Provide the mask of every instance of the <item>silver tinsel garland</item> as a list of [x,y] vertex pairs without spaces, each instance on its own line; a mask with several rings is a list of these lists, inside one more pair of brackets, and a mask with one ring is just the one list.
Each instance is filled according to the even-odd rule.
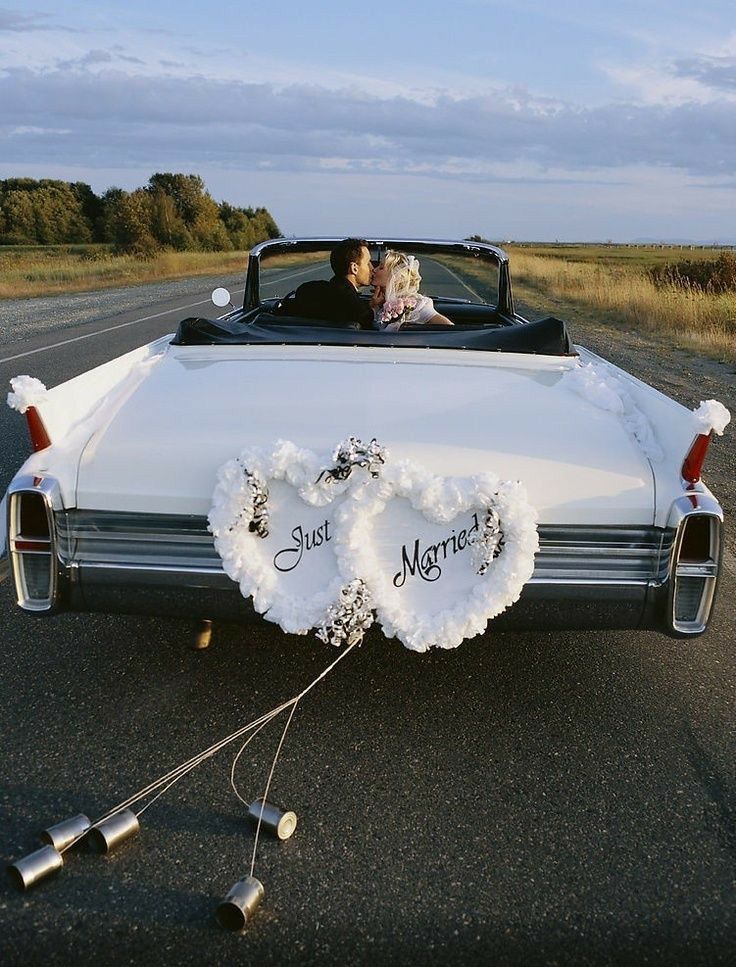
[[473,563],[477,570],[477,574],[482,575],[486,572],[492,561],[502,552],[504,544],[504,536],[499,516],[493,508],[487,508],[483,530],[473,543],[472,556]]
[[358,438],[351,436],[339,444],[333,454],[334,468],[323,470],[317,480],[318,483],[325,476],[328,480],[339,481],[346,480],[351,474],[355,467],[367,469],[371,477],[375,478],[379,476],[381,466],[384,464],[387,456],[386,449],[374,438],[367,444]]
[[237,460],[242,470],[250,496],[249,503],[242,508],[233,524],[228,529],[229,533],[233,531],[244,517],[249,517],[248,529],[262,538],[267,537],[269,532],[268,525],[269,517],[267,504],[269,495],[268,488],[261,478],[250,471]]
[[341,598],[339,604],[330,606],[323,622],[316,632],[316,636],[323,642],[337,646],[354,644],[360,641],[374,620],[370,593],[364,581],[358,578],[341,588]]
[[267,537],[269,532],[268,526],[269,516],[267,504],[269,494],[268,489],[264,482],[258,477],[244,468],[244,473],[252,495],[252,518],[249,524],[249,530],[256,533],[261,538]]

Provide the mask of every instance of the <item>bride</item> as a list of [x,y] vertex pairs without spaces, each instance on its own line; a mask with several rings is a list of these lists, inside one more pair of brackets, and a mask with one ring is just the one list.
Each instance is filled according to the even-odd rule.
[[378,266],[373,269],[371,283],[374,287],[371,304],[374,314],[374,327],[381,330],[392,331],[422,325],[454,326],[453,322],[435,310],[432,299],[419,293],[421,278],[419,271],[419,262],[416,257],[394,250],[387,250]]

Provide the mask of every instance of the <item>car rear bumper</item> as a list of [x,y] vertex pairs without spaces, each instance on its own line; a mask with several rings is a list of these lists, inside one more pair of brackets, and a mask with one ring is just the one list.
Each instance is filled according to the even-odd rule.
[[[707,625],[719,572],[722,512],[709,492],[683,497],[673,505],[667,527],[544,525],[539,526],[540,549],[535,559],[535,569],[518,602],[494,620],[494,627],[528,629],[653,628],[676,636],[701,634]],[[40,602],[24,601],[19,589],[17,560],[12,569],[20,607],[39,614],[65,610],[168,615],[242,622],[257,618],[250,601],[243,599],[236,584],[224,573],[204,516],[125,513],[64,509],[48,477],[39,487],[49,518],[48,552],[40,548],[51,567],[49,598]],[[702,561],[678,560],[687,526],[695,517],[706,518],[709,537]],[[693,606],[693,615],[685,614],[673,596],[688,583],[690,599],[702,585],[704,605]],[[8,493],[39,493],[37,478],[19,478]],[[12,516],[8,513],[10,557],[15,560]]]
[[[70,584],[66,605],[69,610],[211,619],[239,623],[263,620],[253,609],[250,599],[244,599],[235,584],[228,579],[224,587],[220,581],[202,580],[202,575],[178,574],[173,584],[171,573],[128,571],[86,568],[78,570],[76,583]],[[540,584],[530,583],[524,589],[518,602],[493,621],[493,626],[502,629],[535,630],[590,629],[627,629],[645,626],[660,627],[656,622],[650,625],[644,623],[649,590],[647,585],[603,584]]]

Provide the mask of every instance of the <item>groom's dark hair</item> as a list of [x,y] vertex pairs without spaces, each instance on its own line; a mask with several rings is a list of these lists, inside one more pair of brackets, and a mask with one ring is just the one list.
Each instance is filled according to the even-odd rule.
[[330,258],[330,263],[335,276],[342,278],[346,277],[348,273],[350,263],[359,260],[361,253],[361,249],[368,246],[366,240],[355,238],[347,238],[336,244],[331,253]]

